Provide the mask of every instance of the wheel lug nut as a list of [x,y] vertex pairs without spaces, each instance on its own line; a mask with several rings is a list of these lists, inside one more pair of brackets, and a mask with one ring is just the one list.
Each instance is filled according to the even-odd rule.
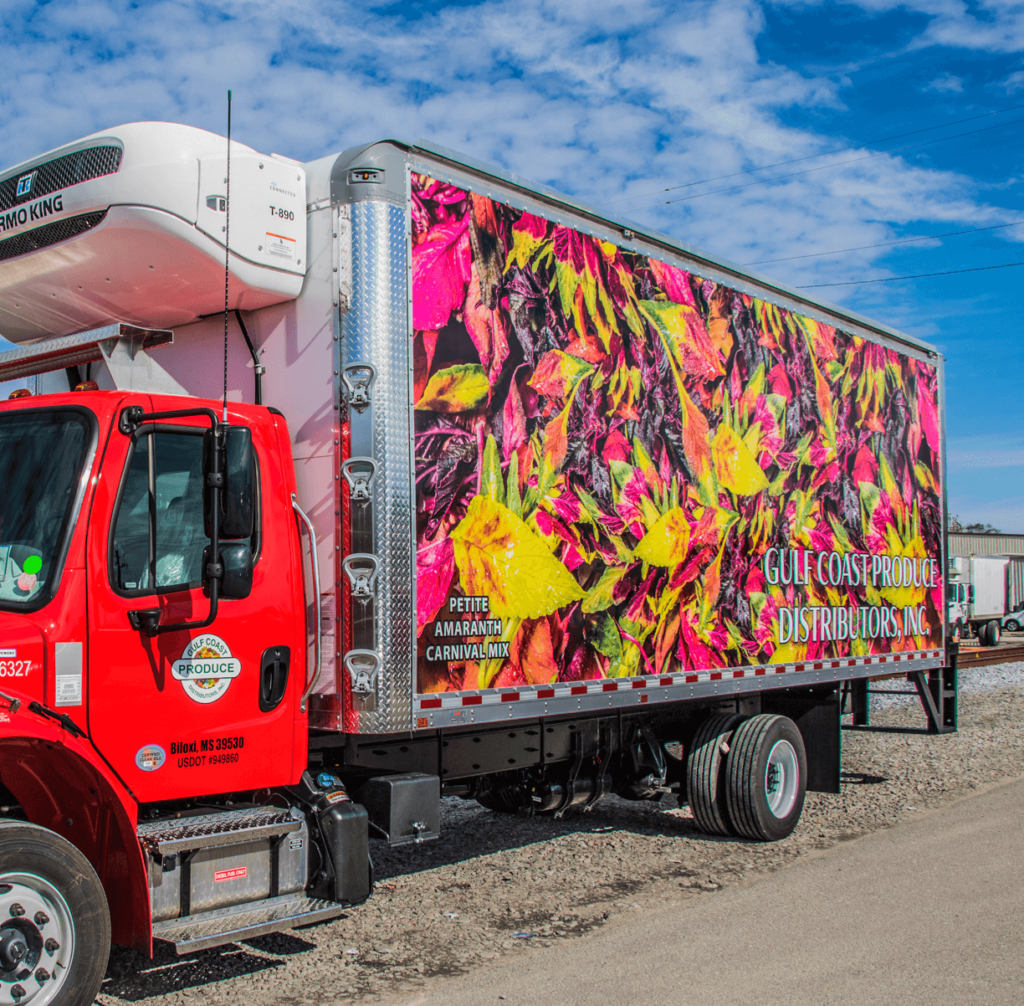
[[38,983],[42,984],[48,981],[52,975],[44,968],[39,968],[35,974],[35,978]]
[[23,986],[16,984],[11,989],[11,995],[16,1000],[23,998],[27,993]]
[[38,911],[33,918],[36,925],[41,927],[49,924],[50,918],[42,911]]
[[20,917],[25,915],[25,908],[19,903],[13,903],[10,907],[9,912],[11,917]]
[[60,948],[58,941],[51,937],[46,940],[44,946],[48,953],[52,954]]

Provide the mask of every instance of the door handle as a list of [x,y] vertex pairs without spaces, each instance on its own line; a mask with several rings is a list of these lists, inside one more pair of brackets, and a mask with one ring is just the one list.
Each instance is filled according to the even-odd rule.
[[269,647],[262,655],[259,690],[259,709],[264,712],[270,712],[279,705],[285,695],[290,665],[290,648],[286,646]]

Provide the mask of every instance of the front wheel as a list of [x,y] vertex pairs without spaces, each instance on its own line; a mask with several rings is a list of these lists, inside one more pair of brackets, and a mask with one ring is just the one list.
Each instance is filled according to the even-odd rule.
[[790,719],[779,715],[759,714],[743,722],[735,731],[727,767],[726,789],[729,817],[734,830],[743,837],[761,841],[777,841],[790,835],[799,821],[806,793],[807,763],[805,749],[799,729]]
[[51,831],[32,824],[10,821],[0,823],[0,1000],[24,1006],[89,1006],[98,994],[106,970],[110,947],[110,919],[103,887],[91,864],[75,846]]
[[955,644],[960,644],[963,638],[963,624],[962,620],[958,619],[952,628],[951,635],[951,642]]

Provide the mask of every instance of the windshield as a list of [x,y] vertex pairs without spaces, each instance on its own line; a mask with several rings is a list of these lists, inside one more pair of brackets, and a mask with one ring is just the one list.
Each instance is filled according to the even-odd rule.
[[89,442],[89,424],[84,414],[77,411],[40,411],[0,413],[0,608],[36,607],[52,595]]

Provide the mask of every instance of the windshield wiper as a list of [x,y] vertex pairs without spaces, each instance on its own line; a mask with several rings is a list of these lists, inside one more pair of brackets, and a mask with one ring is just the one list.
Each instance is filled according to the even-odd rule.
[[65,713],[60,713],[45,706],[37,701],[31,701],[28,706],[29,710],[39,715],[53,720],[61,724],[65,729],[76,737],[85,738],[87,737],[86,733]]

